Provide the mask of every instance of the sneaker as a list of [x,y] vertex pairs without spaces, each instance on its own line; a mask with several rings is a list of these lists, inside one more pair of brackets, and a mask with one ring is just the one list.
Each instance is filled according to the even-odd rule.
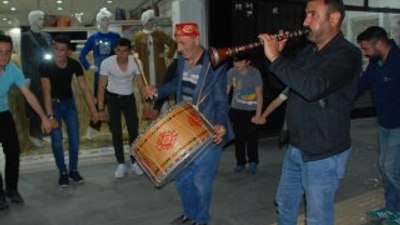
[[245,167],[244,165],[236,165],[234,169],[234,172],[239,173],[243,171]]
[[14,191],[6,191],[5,195],[14,203],[16,203],[20,204],[24,203],[24,200],[17,190],[12,190]]
[[394,214],[390,216],[383,220],[382,225],[400,225],[400,213],[394,213]]
[[191,224],[193,223],[193,220],[192,220],[187,217],[183,215],[181,215],[179,216],[173,220],[172,220],[170,224],[175,225]]
[[43,143],[41,142],[43,141],[38,138],[31,136],[29,136],[29,139],[34,146],[38,148],[40,148],[44,147]]
[[59,185],[64,188],[68,186],[69,184],[69,180],[68,175],[65,171],[65,173],[61,173],[59,179]]
[[131,170],[137,175],[142,175],[143,173],[143,171],[140,167],[137,162],[133,163],[131,165]]
[[123,178],[125,176],[126,172],[126,165],[124,164],[119,164],[115,172],[115,178]]
[[74,182],[79,183],[79,184],[84,182],[84,180],[82,176],[80,175],[78,171],[70,171],[69,174],[69,176]]
[[257,170],[257,164],[255,162],[251,162],[250,164],[249,162],[249,173],[253,175],[256,174]]
[[367,212],[366,213],[367,218],[370,220],[377,221],[381,221],[393,215],[394,213],[384,208],[377,208],[379,209],[374,209]]
[[5,195],[1,195],[0,198],[0,211],[3,210],[7,209],[9,208]]
[[92,140],[93,139],[96,134],[97,136],[98,131],[90,126],[88,126],[86,131],[86,135],[83,137],[89,140]]

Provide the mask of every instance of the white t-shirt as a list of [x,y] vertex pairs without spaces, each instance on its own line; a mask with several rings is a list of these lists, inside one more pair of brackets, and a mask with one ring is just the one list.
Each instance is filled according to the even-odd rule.
[[117,63],[117,59],[116,54],[105,59],[101,64],[100,70],[100,74],[108,77],[107,91],[114,94],[123,95],[131,95],[133,92],[133,79],[135,76],[140,74],[138,67],[132,56],[129,56],[128,61],[128,66],[125,72],[121,70]]

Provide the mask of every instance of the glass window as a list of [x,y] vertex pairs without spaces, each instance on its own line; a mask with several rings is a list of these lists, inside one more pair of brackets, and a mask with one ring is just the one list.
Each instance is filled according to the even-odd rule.
[[364,6],[364,0],[345,0],[343,1],[345,5],[358,6]]
[[400,9],[400,1],[396,0],[369,0],[369,7],[383,8],[387,8]]

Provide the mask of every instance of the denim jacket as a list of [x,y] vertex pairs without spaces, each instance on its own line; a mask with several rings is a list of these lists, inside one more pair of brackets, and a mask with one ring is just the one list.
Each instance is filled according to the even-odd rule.
[[[198,107],[199,111],[205,116],[212,125],[220,124],[224,126],[226,130],[226,134],[223,141],[219,145],[221,148],[231,140],[232,140],[234,136],[231,124],[228,116],[229,108],[228,96],[226,92],[227,82],[227,64],[222,65],[215,69],[211,66],[209,57],[206,50],[204,48],[202,67],[198,81],[194,91],[193,100],[192,104],[195,104],[199,98],[201,102]],[[178,56],[178,66],[174,78],[169,82],[162,85],[158,86],[158,97],[159,99],[175,93],[177,104],[183,101],[182,89],[183,70],[186,61],[182,56]]]
[[314,44],[310,44],[303,49],[295,60],[291,61],[281,56],[270,65],[270,70],[284,83],[290,88],[288,100],[288,112],[287,116],[289,132],[291,137],[290,144],[302,150],[303,161],[309,161],[323,159],[342,152],[350,148],[350,118],[354,100],[356,80],[359,76],[361,72],[361,51],[355,46],[344,38],[343,34],[340,33],[323,48],[317,51]]

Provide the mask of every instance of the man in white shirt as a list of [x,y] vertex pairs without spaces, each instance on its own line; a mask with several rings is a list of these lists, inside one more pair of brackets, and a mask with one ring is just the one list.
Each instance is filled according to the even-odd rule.
[[[115,172],[115,177],[120,178],[124,177],[126,173],[126,168],[124,156],[121,120],[121,113],[123,113],[125,118],[129,139],[129,146],[134,141],[138,134],[138,124],[137,111],[135,101],[135,97],[133,93],[133,78],[138,82],[139,88],[143,87],[141,77],[138,66],[131,54],[131,41],[125,38],[121,38],[117,42],[114,50],[116,54],[105,59],[101,64],[98,91],[98,109],[100,112],[104,111],[105,100],[107,103],[109,118],[109,125],[112,135],[112,139],[118,166]],[[137,164],[131,155],[131,165],[132,171],[139,175],[144,174]]]

